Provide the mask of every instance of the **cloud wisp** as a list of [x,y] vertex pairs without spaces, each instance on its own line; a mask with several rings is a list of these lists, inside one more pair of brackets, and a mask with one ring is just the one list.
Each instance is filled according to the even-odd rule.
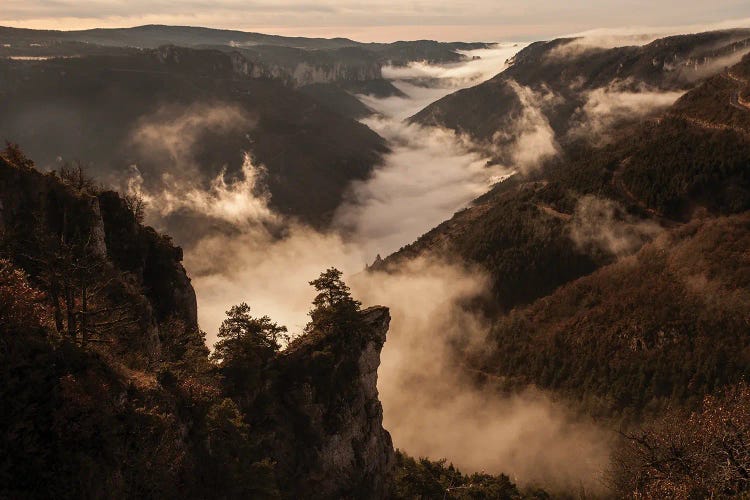
[[[231,177],[223,173],[202,186],[176,174],[156,188],[145,187],[136,174],[129,185],[149,202],[151,221],[162,222],[175,214],[208,218],[226,224],[225,230],[206,232],[186,253],[185,262],[199,297],[199,319],[212,344],[225,310],[242,300],[250,304],[256,315],[268,315],[297,333],[303,330],[314,292],[306,283],[331,265],[343,270],[355,296],[367,305],[380,304],[390,307],[393,320],[382,358],[378,386],[384,406],[384,424],[392,433],[395,445],[412,454],[446,457],[464,469],[508,473],[521,484],[541,484],[569,490],[584,484],[588,491],[596,490],[598,474],[607,466],[608,444],[606,434],[589,422],[578,418],[563,404],[538,391],[529,390],[513,395],[499,394],[490,387],[478,387],[457,356],[454,344],[483,345],[489,328],[484,319],[465,306],[488,289],[487,278],[481,271],[437,258],[422,257],[391,273],[362,271],[377,252],[388,253],[447,218],[486,189],[500,176],[509,174],[509,168],[491,164],[469,144],[447,131],[402,122],[403,109],[386,115],[392,102],[370,100],[383,115],[365,122],[390,141],[392,152],[367,181],[353,184],[348,200],[339,208],[333,230],[318,231],[285,219],[269,209],[267,193],[262,189],[263,167],[245,159],[241,172]],[[527,147],[532,147],[533,137],[543,138],[530,115],[525,126]],[[167,147],[173,159],[191,150],[188,144]],[[420,91],[423,87],[401,83],[403,89]]]
[[506,473],[523,485],[540,484],[552,489],[572,491],[584,486],[588,492],[601,491],[599,480],[608,463],[609,436],[590,421],[575,416],[564,404],[554,401],[544,393],[530,389],[511,395],[496,392],[491,386],[480,387],[463,366],[455,348],[456,343],[479,349],[485,340],[488,327],[484,320],[467,309],[464,304],[485,293],[488,279],[480,271],[457,264],[422,256],[393,273],[360,274],[352,278],[352,288],[365,303],[384,303],[389,305],[392,317],[391,328],[383,353],[378,385],[384,410],[384,425],[391,432],[395,445],[412,454],[436,458],[445,457],[464,470]]

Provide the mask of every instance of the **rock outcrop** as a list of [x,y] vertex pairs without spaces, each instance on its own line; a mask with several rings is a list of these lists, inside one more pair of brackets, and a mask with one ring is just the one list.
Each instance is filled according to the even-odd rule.
[[361,312],[361,327],[353,331],[309,333],[278,355],[273,371],[277,371],[277,378],[269,385],[270,393],[281,397],[274,409],[274,435],[271,448],[282,484],[286,479],[291,494],[304,494],[308,498],[386,498],[395,457],[390,434],[382,427],[382,407],[378,398],[377,371],[390,320],[389,310],[384,307],[372,307]]
[[[9,253],[17,255],[16,264],[34,276],[40,273],[39,266],[47,265],[60,256],[49,252],[60,252],[59,245],[52,242],[73,239],[87,242],[85,246],[91,258],[98,259],[117,276],[118,290],[112,300],[122,301],[121,291],[126,290],[130,300],[136,303],[137,315],[143,325],[153,332],[165,320],[178,319],[190,330],[197,330],[197,307],[195,293],[181,261],[183,251],[174,245],[168,237],[140,224],[124,198],[115,192],[76,187],[65,182],[55,173],[44,174],[34,169],[31,162],[23,158],[4,158],[0,155],[0,224],[0,234],[4,234]],[[159,346],[148,341],[149,348],[155,349]]]
[[[78,485],[74,497],[145,497],[218,498],[387,498],[390,494],[395,457],[390,435],[382,426],[382,407],[378,398],[377,371],[390,320],[388,308],[372,307],[311,330],[282,351],[273,350],[257,364],[258,376],[244,391],[228,392],[223,384],[221,368],[211,363],[197,324],[195,293],[181,263],[182,251],[167,237],[141,224],[132,201],[113,192],[75,185],[59,174],[37,172],[18,150],[10,148],[0,155],[0,265],[20,282],[13,294],[26,294],[40,319],[37,331],[25,331],[20,324],[0,321],[0,336],[15,341],[15,348],[0,350],[0,374],[0,382],[12,390],[0,393],[0,406],[10,408],[7,418],[0,418],[0,452],[13,449],[10,467],[0,467],[0,476],[19,479],[0,489],[0,497],[27,497],[41,487],[42,497],[58,497],[69,482],[35,480],[62,464],[70,464],[69,478],[87,475],[92,482]],[[55,452],[23,471],[29,459],[16,438],[29,441],[50,443]],[[69,421],[84,429],[89,441],[71,435]],[[17,378],[18,367],[33,367],[35,375]],[[93,300],[108,316],[93,316]],[[48,435],[49,422],[65,422]],[[101,325],[116,324],[116,329],[94,329]],[[126,465],[136,471],[129,475],[120,469]],[[0,294],[0,313],[8,310]],[[243,360],[252,370],[253,355]],[[43,444],[30,454],[40,457]],[[110,485],[104,478],[121,478]],[[43,404],[44,410],[26,411]],[[97,318],[85,324],[80,318]],[[18,389],[29,382],[31,390]]]

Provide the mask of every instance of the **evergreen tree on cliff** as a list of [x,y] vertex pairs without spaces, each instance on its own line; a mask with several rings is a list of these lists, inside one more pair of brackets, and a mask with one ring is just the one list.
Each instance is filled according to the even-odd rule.
[[348,287],[342,279],[342,272],[335,268],[329,268],[316,279],[309,282],[318,292],[313,301],[313,308],[310,312],[311,321],[306,327],[307,332],[319,329],[328,330],[335,328],[347,329],[356,326],[361,322],[359,314],[361,302],[352,298]]

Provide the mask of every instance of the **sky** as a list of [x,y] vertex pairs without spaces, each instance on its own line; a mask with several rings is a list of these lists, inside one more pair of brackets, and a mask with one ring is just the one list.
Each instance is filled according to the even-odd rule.
[[739,25],[750,26],[750,2],[743,0],[571,0],[564,2],[553,0],[312,0],[0,0],[0,25],[41,29],[83,29],[97,27],[126,27],[147,24],[160,24],[202,26],[287,35],[328,37],[343,36],[362,41],[391,41],[399,39],[421,39],[482,41],[535,40],[596,29],[632,27],[695,27],[696,32],[703,26],[717,27]]

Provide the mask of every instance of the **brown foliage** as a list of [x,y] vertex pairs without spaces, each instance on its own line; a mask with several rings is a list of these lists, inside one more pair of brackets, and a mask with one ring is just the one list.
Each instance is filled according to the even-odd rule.
[[713,498],[739,495],[750,491],[750,387],[744,382],[730,388],[720,396],[707,396],[704,400],[701,409],[688,415],[680,412],[672,412],[636,433],[623,435],[623,444],[615,458],[615,468],[612,477],[616,489],[624,495],[639,498]]
[[44,295],[29,284],[25,273],[17,269],[8,260],[0,259],[0,332],[7,333],[13,331],[22,331],[26,332],[39,329],[49,323],[49,312],[42,304]]

